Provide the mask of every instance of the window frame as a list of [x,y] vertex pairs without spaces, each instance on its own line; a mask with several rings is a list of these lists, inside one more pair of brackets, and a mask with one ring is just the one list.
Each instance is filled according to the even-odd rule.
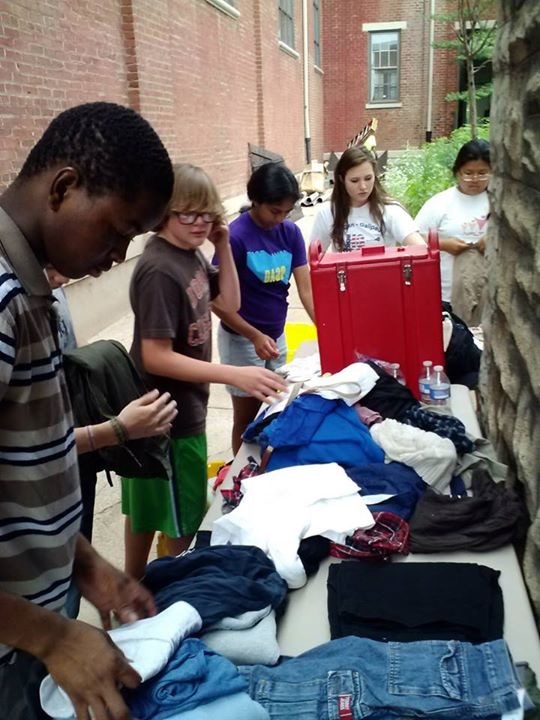
[[296,52],[295,41],[295,25],[294,4],[294,0],[279,0],[278,6],[279,26],[279,37],[280,45],[284,46]]
[[[374,104],[383,106],[400,104],[401,100],[401,28],[389,27],[391,28],[381,28],[368,30],[368,104]],[[373,62],[374,58],[373,42],[377,35],[383,35],[394,34],[397,41],[397,61],[395,65],[389,63],[385,65],[374,66]],[[380,98],[374,96],[375,87],[381,87],[374,84],[375,74],[378,71],[382,73],[395,70],[397,75],[396,86],[396,97]],[[384,51],[378,51],[390,53],[395,51],[389,50]]]
[[314,37],[313,41],[314,53],[314,64],[317,68],[322,69],[321,36],[321,0],[313,0],[313,31]]
[[235,6],[235,0],[206,0],[206,2],[230,17],[236,19],[240,16],[240,12]]

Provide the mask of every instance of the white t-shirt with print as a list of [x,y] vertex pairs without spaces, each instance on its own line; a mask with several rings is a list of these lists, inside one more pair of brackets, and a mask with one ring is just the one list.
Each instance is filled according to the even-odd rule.
[[[415,218],[422,233],[427,233],[430,227],[437,229],[440,239],[454,237],[468,243],[473,244],[477,243],[485,233],[487,229],[487,219],[489,212],[489,203],[487,191],[474,195],[467,195],[459,191],[456,186],[439,193],[425,203]],[[447,302],[451,302],[454,256],[442,250],[440,256],[442,299]]]
[[[365,246],[381,245],[390,246],[401,244],[408,235],[418,231],[418,226],[404,208],[397,204],[385,204],[383,214],[385,229],[383,237],[379,226],[370,213],[369,204],[359,207],[351,208],[347,221],[344,234],[344,251],[353,251]],[[311,240],[319,240],[324,251],[330,247],[330,251],[336,251],[331,239],[333,223],[333,218],[330,201],[322,205],[315,219],[311,235]]]

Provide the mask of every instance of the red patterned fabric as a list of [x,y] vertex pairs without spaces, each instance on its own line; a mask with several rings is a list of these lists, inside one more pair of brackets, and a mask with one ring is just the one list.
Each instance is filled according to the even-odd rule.
[[238,475],[232,478],[233,487],[228,489],[222,489],[221,493],[227,506],[234,508],[238,506],[243,496],[241,489],[241,483],[243,479],[256,475],[260,472],[260,467],[253,457],[249,455],[248,459],[248,463],[239,471]]
[[346,544],[331,543],[330,556],[344,558],[367,558],[380,557],[385,558],[393,554],[409,554],[409,527],[408,523],[395,514],[387,512],[374,512],[375,525],[371,528],[366,530],[356,530],[352,536],[347,537]]

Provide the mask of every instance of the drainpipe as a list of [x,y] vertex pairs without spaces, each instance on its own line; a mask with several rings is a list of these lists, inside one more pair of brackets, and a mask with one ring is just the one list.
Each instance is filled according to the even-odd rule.
[[432,138],[432,114],[433,92],[433,77],[434,55],[434,49],[433,45],[434,41],[434,31],[435,21],[434,17],[435,13],[435,0],[430,0],[430,22],[428,64],[428,85],[427,108],[427,114],[425,138],[426,142],[431,142]]
[[307,0],[302,0],[302,22],[303,44],[303,91],[304,113],[304,132],[306,164],[311,163],[311,142],[310,119],[309,86],[309,43],[308,20],[308,9]]

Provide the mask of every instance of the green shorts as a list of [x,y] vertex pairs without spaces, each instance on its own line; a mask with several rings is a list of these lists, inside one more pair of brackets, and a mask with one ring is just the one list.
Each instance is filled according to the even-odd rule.
[[159,478],[122,478],[122,513],[130,516],[132,530],[137,533],[144,532],[160,531],[172,538],[195,534],[198,529],[206,512],[207,494],[207,444],[205,432],[191,437],[171,439],[170,446],[170,456],[173,473],[172,482]]

